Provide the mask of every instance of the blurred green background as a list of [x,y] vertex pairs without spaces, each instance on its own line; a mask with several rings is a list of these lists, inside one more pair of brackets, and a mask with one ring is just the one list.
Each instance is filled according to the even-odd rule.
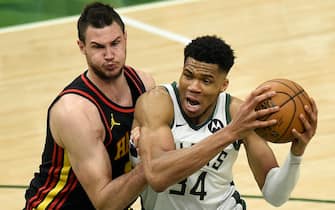
[[[5,27],[44,20],[52,19],[62,17],[70,16],[79,14],[86,3],[93,2],[92,0],[0,0],[0,27]],[[161,0],[102,0],[99,2],[110,3],[113,7],[118,8],[126,6],[136,5],[145,3],[163,1]]]

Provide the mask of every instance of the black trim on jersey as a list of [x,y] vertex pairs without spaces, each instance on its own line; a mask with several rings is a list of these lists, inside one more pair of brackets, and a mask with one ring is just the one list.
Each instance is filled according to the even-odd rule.
[[195,130],[198,130],[204,126],[210,121],[211,121],[216,109],[216,104],[215,106],[212,113],[211,114],[205,122],[199,125],[194,125],[191,121],[189,117],[187,116],[183,110],[181,105],[179,92],[177,87],[177,83],[175,81],[170,85],[172,86],[176,96],[178,104],[180,108],[181,112],[183,116],[183,117],[190,127]]
[[236,204],[240,204],[241,205],[243,210],[246,210],[246,203],[241,197],[238,191],[235,191],[232,196],[235,200],[236,202]]
[[[226,108],[226,115],[227,123],[228,125],[231,121],[232,120],[230,111],[229,107],[230,108],[231,100],[231,95],[227,93],[226,96],[226,107],[227,107],[229,108]],[[240,139],[239,139],[234,142],[233,143],[234,149],[238,151],[239,150],[241,145],[244,142]]]
[[[171,83],[171,87],[172,86],[175,93],[177,99],[178,105],[185,120],[193,130],[198,130],[211,121],[216,109],[216,104],[211,115],[205,122],[198,126],[193,124],[187,116],[183,110],[181,105],[179,91],[178,92],[177,82],[175,81]],[[226,93],[226,108],[225,113],[226,111],[226,116],[227,124],[231,122],[232,119],[231,116],[230,112],[231,96],[230,94]],[[239,150],[241,143],[242,145],[242,140],[236,140],[233,144],[235,150]]]
[[[136,87],[137,91],[142,93],[146,91],[145,85],[144,84],[137,72],[131,67],[129,66],[125,66],[124,69],[125,69],[124,73],[129,76],[127,78],[128,84],[134,85],[134,86],[130,86],[130,89],[132,93],[132,96],[133,102],[136,102],[137,98],[135,97],[136,95],[135,91],[134,93],[135,88],[133,87]],[[132,82],[128,81],[131,80],[132,80]],[[134,106],[136,105],[134,104],[133,104]]]
[[[83,79],[84,82],[91,91],[95,92],[98,97],[104,101],[106,105],[114,109],[120,108],[121,109],[126,109],[133,108],[133,104],[132,106],[121,106],[108,98],[93,82],[89,79],[87,75],[88,71],[87,71],[83,73],[84,78]],[[88,85],[86,82],[86,80],[89,83]]]
[[97,96],[104,101],[105,101],[105,104],[112,108],[122,112],[127,110],[128,113],[128,111],[133,112],[137,98],[137,96],[140,92],[140,94],[144,93],[146,89],[145,88],[144,83],[141,81],[139,76],[134,69],[128,66],[124,66],[124,72],[127,83],[131,92],[132,100],[132,105],[130,106],[122,106],[109,99],[89,78],[87,76],[88,71],[87,70],[81,75],[85,78],[82,78],[84,82],[91,91],[95,92]]
[[[173,115],[173,118],[169,126],[172,130],[173,125],[175,121],[175,117]],[[170,96],[171,100],[172,98],[172,97],[168,89],[166,89],[168,88],[164,86],[160,86],[163,87]]]

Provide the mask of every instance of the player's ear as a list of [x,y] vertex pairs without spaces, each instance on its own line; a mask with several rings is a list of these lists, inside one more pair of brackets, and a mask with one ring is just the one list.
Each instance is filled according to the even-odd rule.
[[227,88],[229,84],[229,79],[227,78],[225,78],[222,84],[221,88],[221,92],[224,92]]
[[85,54],[84,50],[85,46],[85,45],[81,40],[77,40],[77,44],[82,54]]
[[125,29],[124,33],[124,37],[127,42],[127,31]]

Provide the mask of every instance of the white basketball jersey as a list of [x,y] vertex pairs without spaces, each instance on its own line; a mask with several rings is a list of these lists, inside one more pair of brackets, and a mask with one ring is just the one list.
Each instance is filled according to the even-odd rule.
[[[205,166],[190,176],[178,183],[171,186],[163,192],[159,193],[154,192],[149,186],[142,194],[142,199],[145,210],[170,210],[174,209],[201,210],[213,210],[232,196],[235,191],[235,187],[233,183],[232,168],[237,156],[240,145],[239,140],[228,146],[218,154]],[[230,120],[229,107],[230,99],[230,95],[225,93],[221,93],[218,99],[215,110],[212,115],[203,125],[196,127],[188,122],[181,109],[176,94],[176,83],[165,85],[172,99],[174,106],[174,121],[171,127],[175,143],[177,149],[190,147],[227,125]]]

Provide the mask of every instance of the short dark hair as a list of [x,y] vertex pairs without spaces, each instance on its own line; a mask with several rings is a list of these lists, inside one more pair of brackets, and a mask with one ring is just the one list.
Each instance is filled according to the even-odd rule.
[[189,56],[196,60],[202,62],[214,64],[218,64],[218,65],[224,72],[228,73],[233,65],[235,57],[232,49],[230,45],[226,44],[224,40],[214,35],[213,36],[207,35],[205,36],[201,36],[194,39],[184,48],[184,63]]
[[123,32],[125,32],[125,26],[120,16],[114,9],[112,6],[98,2],[94,2],[87,5],[86,5],[79,18],[77,24],[78,36],[79,40],[80,40],[85,43],[85,39],[86,31],[88,26],[92,26],[96,28],[103,28],[103,27],[111,25],[114,21],[120,26]]

